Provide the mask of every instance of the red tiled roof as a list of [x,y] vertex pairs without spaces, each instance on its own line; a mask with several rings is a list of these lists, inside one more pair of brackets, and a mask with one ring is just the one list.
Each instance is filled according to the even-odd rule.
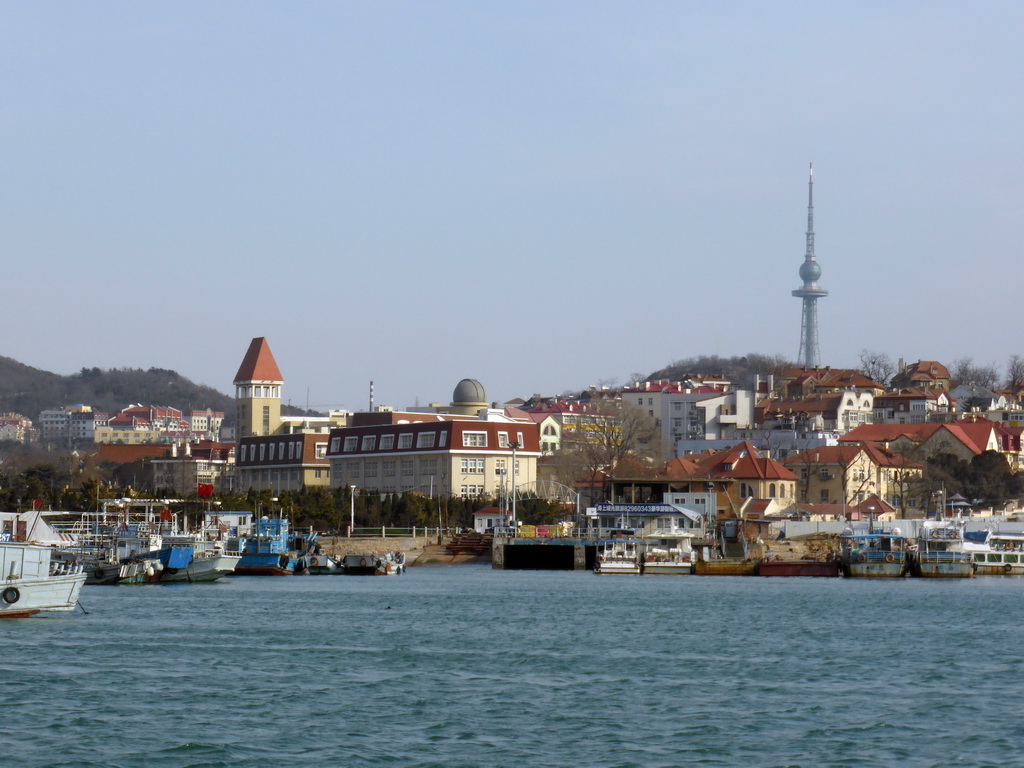
[[237,373],[234,379],[235,383],[251,381],[266,381],[283,383],[283,379],[265,337],[253,338]]

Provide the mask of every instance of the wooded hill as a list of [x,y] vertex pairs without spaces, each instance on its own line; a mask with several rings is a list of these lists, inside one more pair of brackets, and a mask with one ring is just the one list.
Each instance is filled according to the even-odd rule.
[[102,370],[98,368],[84,368],[78,373],[65,376],[34,368],[7,357],[0,357],[0,412],[16,412],[37,422],[40,411],[72,404],[88,404],[98,411],[114,413],[131,404],[171,406],[186,413],[190,410],[209,408],[224,412],[230,420],[234,412],[233,398],[208,386],[196,384],[174,371],[160,368]]

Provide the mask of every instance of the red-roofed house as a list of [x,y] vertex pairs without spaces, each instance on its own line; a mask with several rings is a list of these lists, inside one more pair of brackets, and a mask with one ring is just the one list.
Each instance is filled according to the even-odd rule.
[[902,455],[870,443],[864,444],[845,443],[837,446],[825,446],[802,452],[787,458],[783,464],[799,476],[797,488],[798,500],[804,502],[850,506],[858,504],[874,494],[884,499],[900,512],[901,517],[921,510],[921,492],[918,484],[923,471],[923,465],[909,460]]

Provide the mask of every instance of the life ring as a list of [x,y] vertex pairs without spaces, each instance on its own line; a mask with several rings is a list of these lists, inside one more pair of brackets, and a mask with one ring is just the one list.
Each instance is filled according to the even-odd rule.
[[319,566],[320,564],[319,558],[315,556],[313,556],[310,560],[310,566],[315,567]]
[[367,565],[367,561],[365,557],[364,557],[360,559],[360,565],[361,567],[365,567]]
[[895,560],[894,554],[890,553],[885,555],[885,562],[889,563],[893,563]]
[[95,578],[98,580],[102,580],[105,575],[103,569],[96,569],[93,573]]
[[861,563],[862,563],[866,562],[867,558],[865,554],[863,553],[859,553],[856,558],[856,562]]
[[[1009,574],[1012,572],[1012,567],[1009,563],[1005,563],[1003,568],[1004,572],[1004,573]],[[5,594],[6,596],[6,591]]]
[[13,604],[19,601],[20,597],[20,591],[14,587],[7,587],[2,594],[2,599],[9,604]]

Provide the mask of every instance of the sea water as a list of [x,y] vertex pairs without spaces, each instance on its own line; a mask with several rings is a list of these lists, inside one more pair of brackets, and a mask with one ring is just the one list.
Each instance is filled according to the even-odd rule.
[[1024,579],[992,577],[960,581],[598,576],[584,572],[502,572],[479,566],[413,568],[399,577],[233,577],[214,584],[86,587],[80,598],[87,612],[0,622],[1,767],[189,768],[231,766],[560,766],[1024,766],[1024,657],[1021,628]]

